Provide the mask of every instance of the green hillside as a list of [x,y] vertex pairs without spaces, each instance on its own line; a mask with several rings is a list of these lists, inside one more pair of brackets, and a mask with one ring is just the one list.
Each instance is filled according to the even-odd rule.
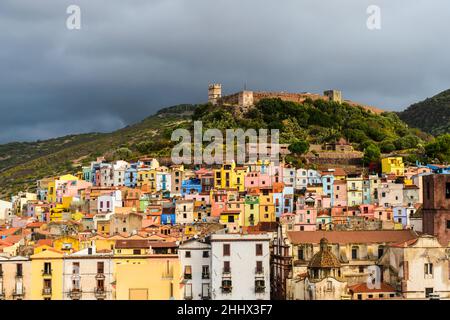
[[436,136],[442,134],[450,133],[450,89],[449,89],[423,101],[413,104],[404,111],[398,113],[399,117],[409,125],[420,129]]
[[242,115],[235,114],[234,107],[204,105],[197,108],[193,116],[194,120],[203,120],[203,128],[216,128],[223,129],[236,127],[243,128],[259,128],[280,129],[280,143],[292,143],[298,141],[306,141],[311,144],[320,144],[337,141],[343,137],[361,151],[371,145],[377,146],[381,152],[388,153],[419,148],[429,140],[429,136],[416,129],[410,129],[395,113],[387,112],[380,114],[376,114],[359,107],[322,100],[306,100],[303,104],[283,101],[279,99],[266,99],[258,102],[256,106]]

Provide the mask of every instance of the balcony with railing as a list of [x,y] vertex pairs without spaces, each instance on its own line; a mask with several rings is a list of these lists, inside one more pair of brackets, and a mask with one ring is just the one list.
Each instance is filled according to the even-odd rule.
[[45,287],[44,289],[43,287],[42,294],[44,296],[51,296],[52,294],[52,288],[50,287]]
[[22,299],[25,295],[25,290],[22,285],[16,285],[15,289],[13,290],[13,294],[12,294],[14,299]]
[[225,275],[227,276],[231,276],[231,268],[223,268],[223,273],[224,277]]
[[255,275],[264,275],[264,268],[260,267],[262,268],[256,267],[255,270]]
[[69,297],[74,300],[78,300],[81,299],[82,293],[82,292],[81,288],[72,288],[69,292]]
[[230,294],[232,291],[232,284],[231,280],[223,280],[222,283],[221,289],[223,294]]
[[96,280],[104,280],[106,278],[104,273],[102,272],[97,272],[96,276],[95,277]]
[[96,287],[94,290],[94,294],[97,299],[102,299],[102,300],[106,298],[107,294],[105,288],[103,287]]
[[192,278],[192,274],[190,273],[184,273],[184,279],[187,280],[191,280]]
[[205,272],[203,273],[202,274],[202,279],[210,279],[210,275],[208,271],[207,273]]
[[255,283],[255,293],[264,293],[265,291],[265,281],[261,280],[256,280]]
[[48,278],[52,276],[52,269],[45,269],[43,270],[42,271],[42,275],[44,278]]

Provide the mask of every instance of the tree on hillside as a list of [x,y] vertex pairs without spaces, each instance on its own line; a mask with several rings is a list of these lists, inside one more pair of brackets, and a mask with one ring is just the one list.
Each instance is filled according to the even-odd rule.
[[288,148],[290,152],[297,156],[300,156],[306,153],[309,149],[309,144],[307,141],[303,140],[299,140],[289,145],[289,148]]
[[450,134],[443,134],[445,135],[438,136],[434,141],[430,143],[425,146],[425,152],[428,157],[432,160],[437,159],[442,162],[450,162]]
[[374,144],[372,144],[365,148],[364,152],[363,161],[365,165],[369,165],[371,163],[376,162],[380,160],[380,149]]

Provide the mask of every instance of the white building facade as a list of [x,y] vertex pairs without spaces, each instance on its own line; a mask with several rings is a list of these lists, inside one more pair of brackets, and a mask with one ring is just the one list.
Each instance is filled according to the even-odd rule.
[[182,269],[184,290],[183,298],[186,300],[206,300],[211,299],[211,245],[207,243],[196,240],[190,240],[180,245],[178,251]]
[[266,234],[213,234],[211,237],[211,257],[212,255],[211,270],[212,277],[211,286],[211,294],[213,300],[270,300],[270,254],[269,249],[270,235]]
[[113,275],[114,264],[112,258],[112,253],[102,253],[96,252],[96,247],[91,247],[79,251],[70,255],[64,257],[63,264],[63,300],[109,300],[113,299],[113,295],[112,284],[114,280]]

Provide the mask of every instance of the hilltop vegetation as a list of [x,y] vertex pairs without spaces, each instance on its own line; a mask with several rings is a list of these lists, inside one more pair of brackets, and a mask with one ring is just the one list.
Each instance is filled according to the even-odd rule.
[[430,134],[437,135],[450,133],[450,90],[446,90],[430,98],[428,98],[423,101],[413,104],[404,111],[398,113],[399,117],[409,125],[420,129]]
[[381,152],[386,153],[422,148],[429,141],[430,137],[419,130],[409,128],[395,113],[387,112],[380,114],[376,114],[359,107],[351,106],[345,103],[330,102],[323,100],[307,100],[302,104],[284,101],[280,99],[266,99],[260,101],[252,108],[242,115],[236,116],[234,108],[221,106],[203,105],[196,109],[193,120],[202,120],[204,129],[211,128],[225,129],[230,128],[258,128],[280,129],[280,143],[293,143],[299,141],[306,141],[310,144],[320,144],[337,141],[343,137],[358,149],[362,151],[371,146],[372,152],[375,147]]

